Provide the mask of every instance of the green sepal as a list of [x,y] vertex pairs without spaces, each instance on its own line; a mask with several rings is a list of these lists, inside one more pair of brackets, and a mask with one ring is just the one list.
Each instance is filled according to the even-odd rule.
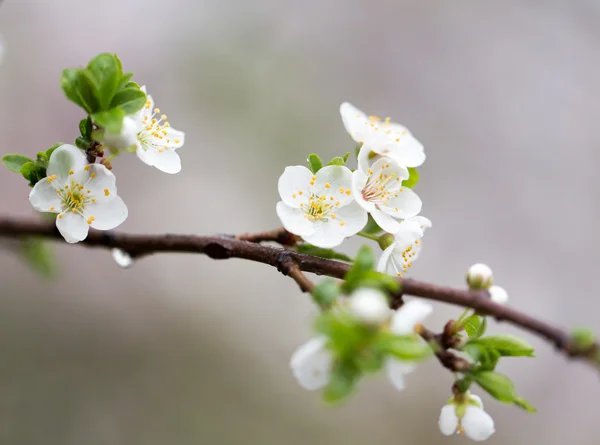
[[307,160],[308,166],[312,173],[315,174],[323,167],[322,161],[319,156],[313,153],[308,156]]
[[368,234],[378,234],[382,232],[383,230],[375,221],[371,216],[369,214],[367,223],[365,227],[360,231]]

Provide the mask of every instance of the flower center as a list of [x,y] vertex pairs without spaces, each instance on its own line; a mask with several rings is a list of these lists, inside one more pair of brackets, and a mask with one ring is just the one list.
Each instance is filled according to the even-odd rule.
[[[85,206],[90,203],[95,203],[96,199],[92,195],[90,189],[86,189],[87,184],[96,176],[93,172],[86,183],[82,184],[71,178],[69,182],[61,188],[56,190],[61,200],[61,204],[62,212],[66,212],[70,211],[78,214],[83,217]],[[88,221],[89,225],[95,218],[91,215]],[[105,188],[105,193],[108,197],[109,190]],[[54,181],[54,177],[49,179]]]
[[377,175],[370,169],[368,170],[369,176],[366,184],[361,193],[364,200],[379,205],[386,205],[391,197],[398,197],[398,193],[404,192],[401,186],[401,179],[394,173],[388,174],[383,172],[387,168],[389,168],[389,164],[385,164],[382,168],[380,173]]
[[[144,149],[152,148],[157,149],[158,153],[169,149],[167,144],[171,143],[171,140],[166,138],[168,133],[166,129],[170,127],[166,114],[161,114],[159,117],[160,109],[155,107],[151,116],[145,115],[143,118],[142,123],[143,127],[138,134],[138,139],[141,143]],[[147,100],[145,107],[146,109],[150,109],[151,102]],[[177,143],[180,142],[176,140],[173,142]]]
[[311,221],[322,221],[327,222],[329,217],[335,220],[336,216],[332,211],[338,203],[327,202],[327,196],[321,195],[311,194],[308,204],[302,204],[301,207],[305,212],[304,217],[309,219]]

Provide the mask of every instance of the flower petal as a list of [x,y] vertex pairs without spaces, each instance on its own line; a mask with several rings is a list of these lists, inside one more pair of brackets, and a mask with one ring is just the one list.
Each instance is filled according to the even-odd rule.
[[44,178],[37,182],[29,194],[29,199],[34,209],[43,212],[54,212],[58,213],[61,212],[61,200],[53,184],[48,182],[47,178]]
[[121,198],[115,195],[112,200],[109,201],[93,203],[86,205],[85,212],[86,220],[91,217],[95,218],[91,221],[91,225],[94,229],[101,230],[109,230],[118,226],[124,222],[128,215],[128,211],[127,207]]
[[468,405],[464,416],[461,420],[461,424],[467,436],[474,441],[483,441],[489,438],[495,431],[494,422],[491,416],[481,408],[476,407],[472,405]]
[[160,153],[155,147],[148,147],[148,149],[144,151],[143,147],[141,148],[138,142],[136,153],[143,162],[147,164],[155,167],[159,170],[166,173],[173,174],[178,173],[181,169],[181,161],[179,156],[173,149],[161,149]]
[[325,196],[328,201],[333,197],[337,206],[342,207],[354,201],[351,193],[352,185],[352,174],[351,170],[344,166],[336,165],[332,165],[321,168],[316,174],[316,178],[313,189],[315,194],[321,197]]
[[181,131],[173,129],[172,127],[168,127],[163,130],[167,133],[164,137],[165,143],[170,149],[174,149],[179,148],[183,146],[185,141],[185,133]]
[[292,233],[303,237],[311,235],[315,232],[316,225],[305,217],[304,211],[297,208],[293,208],[281,201],[276,204],[276,212],[286,230]]
[[414,299],[407,302],[397,310],[392,319],[390,329],[394,334],[401,335],[409,335],[414,333],[416,325],[423,322],[433,311],[433,306],[429,303],[424,302],[420,300]]
[[377,208],[375,208],[370,212],[372,217],[379,226],[385,231],[389,233],[393,233],[397,232],[400,228],[401,224],[392,217],[392,216]]
[[383,251],[377,265],[377,271],[383,273],[387,273],[391,275],[396,275],[397,273],[391,266],[391,256],[396,246],[397,245],[394,243]]
[[417,167],[423,164],[426,158],[422,144],[409,133],[405,135],[394,133],[386,135],[381,135],[377,134],[370,138],[364,145],[369,146],[371,150],[383,156],[387,156],[395,160],[401,165],[408,167]]
[[84,240],[87,236],[89,230],[89,226],[82,216],[76,213],[70,211],[66,211],[60,214],[59,214],[56,220],[56,226],[61,234],[68,243],[75,243]]
[[489,293],[492,301],[498,304],[505,304],[507,303],[509,298],[507,293],[505,289],[501,287],[496,285],[492,285],[489,289]]
[[438,423],[439,428],[442,434],[446,436],[451,436],[456,432],[459,420],[456,414],[456,408],[454,404],[446,404],[441,410],[441,411]]
[[331,352],[326,349],[327,338],[323,336],[312,339],[298,348],[292,356],[290,362],[290,366],[294,375],[302,387],[308,390],[316,390],[324,386],[329,382],[331,369],[333,362],[333,358]]
[[345,128],[355,142],[360,143],[364,141],[368,132],[369,119],[364,113],[348,102],[343,102],[340,107],[340,114]]
[[403,187],[394,195],[398,196],[393,196],[384,204],[379,206],[381,210],[391,216],[398,218],[405,219],[416,216],[421,211],[422,205],[422,201],[412,189]]
[[57,175],[55,180],[59,185],[63,185],[69,180],[70,171],[76,172],[84,168],[87,163],[87,159],[81,150],[71,145],[65,144],[60,146],[51,154],[47,170],[47,176],[50,177]]
[[375,208],[375,204],[372,203],[365,200],[362,194],[362,192],[368,180],[368,176],[360,170],[353,171],[352,182],[352,193],[355,200],[360,206],[368,212],[372,212]]
[[470,394],[469,398],[473,400],[479,404],[479,407],[483,409],[484,407],[482,400],[480,397],[474,394]]
[[116,184],[115,186],[116,179],[113,173],[103,165],[99,164],[91,164],[73,175],[72,179],[80,184],[85,185],[86,189],[90,191],[89,195],[95,199],[100,203],[110,201],[117,193]]
[[399,391],[405,390],[405,375],[413,371],[416,367],[416,363],[406,362],[391,358],[388,358],[385,363],[386,371],[391,382],[394,387]]
[[307,204],[310,194],[308,191],[311,187],[310,183],[313,175],[309,169],[303,166],[287,166],[278,181],[278,189],[280,196],[284,203],[293,208],[299,208],[301,204]]
[[423,234],[427,228],[431,228],[432,227],[432,223],[428,218],[418,215],[406,219],[408,220],[418,224],[421,230]]

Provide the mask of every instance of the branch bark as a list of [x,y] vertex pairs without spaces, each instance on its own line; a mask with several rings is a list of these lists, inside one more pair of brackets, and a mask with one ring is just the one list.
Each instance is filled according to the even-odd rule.
[[[278,229],[258,234],[246,234],[238,237],[229,235],[203,236],[170,234],[158,235],[139,235],[110,232],[91,231],[81,245],[104,248],[119,248],[127,252],[134,258],[138,258],[156,253],[190,253],[203,254],[215,260],[234,258],[249,260],[270,265],[293,278],[304,292],[311,292],[313,284],[301,272],[306,272],[343,279],[350,265],[340,262],[298,253],[290,250],[258,244],[262,241],[275,241],[285,245],[293,244],[294,240],[287,232]],[[411,295],[464,307],[468,307],[543,337],[555,346],[557,350],[572,358],[584,358],[599,368],[600,358],[600,346],[597,342],[592,347],[584,349],[578,348],[566,331],[510,307],[499,305],[491,301],[487,292],[463,290],[440,286],[411,279],[399,279],[402,285],[402,291],[392,295],[392,305],[397,304],[403,295]],[[64,241],[53,223],[4,217],[0,217],[0,237],[16,238],[30,236],[37,236]]]

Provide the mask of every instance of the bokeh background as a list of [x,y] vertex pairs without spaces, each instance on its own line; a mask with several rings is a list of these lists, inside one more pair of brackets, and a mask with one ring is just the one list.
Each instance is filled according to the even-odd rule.
[[[131,214],[120,230],[130,232],[235,233],[276,228],[277,179],[286,165],[302,164],[311,151],[330,158],[352,149],[338,114],[338,105],[346,99],[369,113],[388,116],[406,125],[424,143],[428,157],[416,190],[424,201],[423,214],[434,221],[412,277],[462,287],[465,270],[476,261],[492,265],[498,283],[508,289],[513,306],[563,326],[586,325],[600,330],[598,289],[600,122],[600,4],[596,1],[475,0],[415,1],[165,0],[5,0],[0,9],[0,27],[7,49],[0,71],[0,153],[32,153],[75,138],[82,111],[64,99],[58,82],[62,68],[83,65],[99,51],[117,52],[137,81],[145,84],[174,127],[186,131],[182,173],[172,177],[142,164],[133,156],[119,158],[113,171]],[[0,254],[0,441],[9,444],[79,445],[298,444],[453,444],[468,441],[461,437],[443,438],[436,427],[439,410],[448,398],[452,377],[433,359],[409,377],[409,388],[400,394],[383,377],[365,381],[357,395],[341,407],[324,407],[316,394],[302,391],[287,369],[293,349],[311,337],[310,324],[316,310],[294,283],[267,266],[235,260],[215,262],[201,256],[163,255],[146,258],[129,270],[120,270],[106,251],[56,245],[61,274],[54,280],[41,280],[4,244]],[[522,334],[538,348],[539,358],[506,360],[499,369],[513,377],[519,391],[540,409],[534,416],[483,397],[498,429],[488,444],[597,445],[600,386],[598,375],[582,364],[567,362],[538,338]],[[28,188],[21,178],[5,170],[0,175],[1,214],[37,218],[27,201]],[[460,310],[439,304],[428,325],[438,329]],[[491,331],[517,332],[509,326],[494,324]],[[343,247],[350,253],[358,244],[350,240]]]

